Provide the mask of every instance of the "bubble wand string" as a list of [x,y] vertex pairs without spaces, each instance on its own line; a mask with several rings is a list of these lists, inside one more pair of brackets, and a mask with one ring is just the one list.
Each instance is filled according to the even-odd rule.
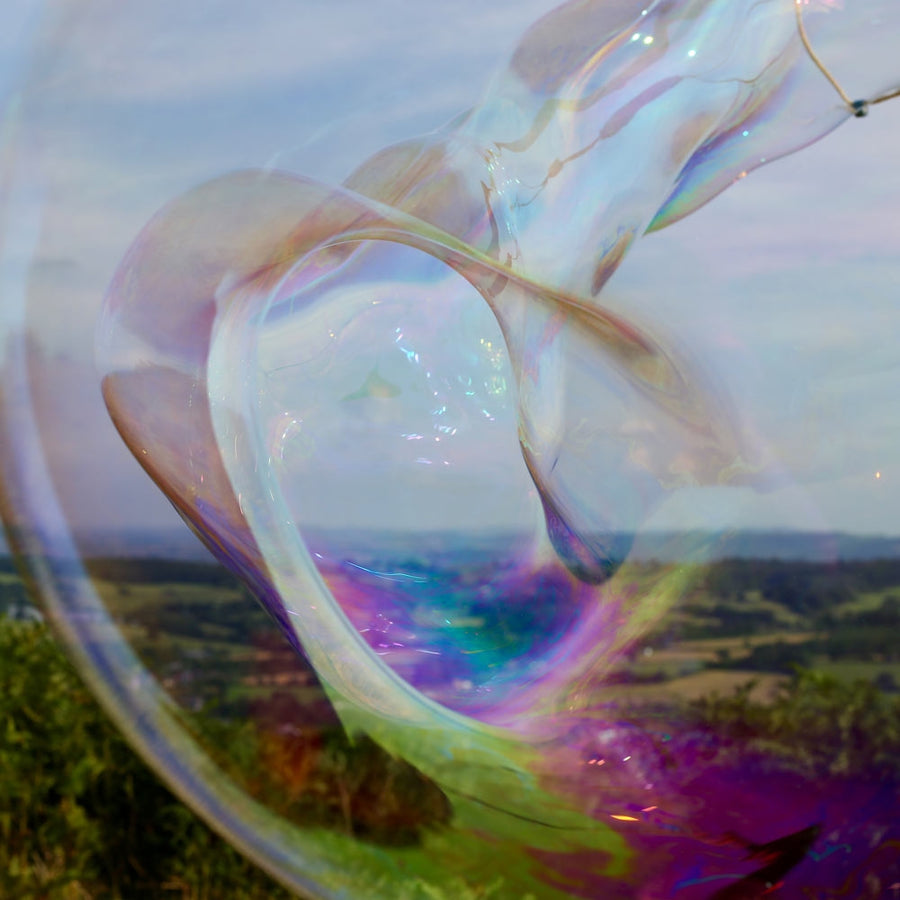
[[795,0],[795,11],[799,35],[805,49],[812,61],[835,89],[847,107],[853,112],[856,117],[865,117],[868,113],[869,106],[900,96],[900,87],[895,88],[871,100],[860,99],[853,102],[814,51],[808,37],[803,20],[802,11],[803,0]]

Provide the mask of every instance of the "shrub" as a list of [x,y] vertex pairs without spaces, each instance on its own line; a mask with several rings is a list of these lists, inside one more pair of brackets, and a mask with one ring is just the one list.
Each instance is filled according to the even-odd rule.
[[178,801],[134,754],[92,698],[43,625],[0,619],[0,897],[88,900],[92,898],[178,898],[182,900],[272,900],[291,896],[214,834]]

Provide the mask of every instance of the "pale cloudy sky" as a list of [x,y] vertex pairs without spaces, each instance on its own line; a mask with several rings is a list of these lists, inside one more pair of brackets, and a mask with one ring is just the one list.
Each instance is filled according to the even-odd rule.
[[[40,233],[29,260],[26,314],[48,360],[34,390],[46,424],[50,460],[72,520],[91,526],[160,525],[174,516],[117,440],[101,404],[92,362],[94,326],[103,292],[119,259],[144,223],[162,204],[204,180],[244,167],[275,166],[334,183],[379,148],[439,126],[478,101],[488,79],[529,24],[554,5],[550,0],[258,0],[155,0],[151,3],[93,0],[52,3],[5,0],[0,15],[0,95],[7,98],[6,133],[15,126],[25,152],[26,198],[41,208]],[[743,523],[758,526],[836,527],[869,532],[900,532],[900,419],[897,335],[900,271],[900,99],[875,109],[867,120],[851,121],[812,148],[759,170],[692,217],[641,242],[607,288],[607,303],[624,311],[642,308],[675,331],[771,441],[784,444],[789,464],[830,474],[761,502],[746,497]],[[895,55],[896,21],[872,30],[864,52],[836,43],[835,66],[862,91],[882,88]],[[657,519],[660,526],[716,520],[717,500],[708,493],[685,497]],[[4,305],[13,298],[7,266]]]

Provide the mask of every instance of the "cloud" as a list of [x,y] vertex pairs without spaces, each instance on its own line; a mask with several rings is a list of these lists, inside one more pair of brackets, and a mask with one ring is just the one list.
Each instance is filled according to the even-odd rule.
[[148,527],[179,524],[178,517],[137,464],[115,431],[102,400],[97,373],[92,365],[60,355],[47,355],[32,343],[30,350],[31,400],[40,429],[42,448],[69,525],[77,528],[117,528],[129,525]]
[[[43,229],[29,284],[29,316],[33,331],[49,349],[40,402],[60,420],[52,445],[80,508],[98,516],[128,512],[115,507],[117,496],[149,497],[153,488],[118,444],[99,402],[92,365],[94,322],[107,284],[122,254],[149,217],[165,202],[201,181],[240,167],[274,165],[334,182],[381,146],[429,130],[478,101],[491,72],[505,59],[517,38],[553,2],[526,0],[433,2],[338,0],[298,3],[293,0],[128,3],[113,0],[72,2],[42,31],[25,102],[27,149],[43,182]],[[882,346],[896,334],[896,286],[900,281],[900,170],[894,165],[900,142],[900,99],[873,109],[868,119],[851,121],[815,146],[757,171],[687,220],[640,241],[602,299],[658,330],[670,328],[757,417],[763,432],[790,426],[791,348],[813,337],[807,376],[837,359],[856,365],[856,374],[835,370],[820,383],[839,386],[868,366],[868,387],[859,387],[843,423],[865,437],[865,460],[878,455],[899,466],[896,436],[886,422],[884,383],[897,384],[893,349]],[[103,484],[93,502],[77,480],[82,465],[86,484]],[[33,6],[16,0],[15,10],[23,23]],[[842,494],[849,515],[853,492]]]
[[[116,0],[96,0],[92,3],[73,4],[47,37],[45,48],[49,72],[63,70],[72,74],[71,92],[97,101],[158,102],[162,99],[198,101],[207,96],[247,95],[282,84],[298,86],[313,81],[317,90],[327,93],[331,82],[351,70],[358,74],[357,88],[364,92],[370,79],[378,80],[395,70],[415,88],[428,87],[418,76],[424,71],[453,65],[459,83],[470,84],[472,60],[484,59],[489,69],[501,61],[520,32],[550,6],[545,0],[487,5],[473,0],[412,5],[404,0],[335,0],[331,2],[298,4],[293,0],[269,0],[263,3],[246,3],[239,0],[187,4],[171,0],[124,6]],[[66,59],[50,65],[49,56],[62,50]]]
[[[93,320],[118,261],[146,221],[171,198],[221,173],[241,168],[275,166],[328,181],[340,181],[366,157],[390,143],[430,130],[476,102],[491,71],[502,61],[520,31],[547,6],[546,0],[485,5],[469,0],[447,4],[372,3],[355,0],[299,4],[293,1],[184,3],[173,0],[126,5],[110,0],[57,5],[44,19],[27,77],[21,146],[41,191],[42,238],[29,287],[32,318],[40,321],[40,336],[54,348],[84,360],[92,357]],[[51,271],[47,262],[66,258],[74,264],[69,274]]]
[[19,87],[26,74],[30,49],[41,20],[42,5],[36,0],[4,0],[0,16],[0,77],[0,117],[3,113],[6,98]]

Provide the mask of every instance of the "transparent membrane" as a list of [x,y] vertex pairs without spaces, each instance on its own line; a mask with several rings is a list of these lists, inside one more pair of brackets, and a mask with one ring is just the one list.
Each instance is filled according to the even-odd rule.
[[[899,880],[895,742],[898,555],[895,306],[896,111],[885,103],[877,139],[841,133],[743,182],[747,173],[820,139],[854,116],[804,49],[792,2],[441,4],[441,14],[386,4],[217,5],[216,12],[52,5],[19,22],[31,51],[9,72],[3,155],[3,481],[6,530],[48,613],[111,714],[162,775],[218,829],[285,883],[312,897],[631,897],[880,896]],[[801,7],[810,40],[855,97],[871,100],[895,84],[896,5],[877,1]]]

